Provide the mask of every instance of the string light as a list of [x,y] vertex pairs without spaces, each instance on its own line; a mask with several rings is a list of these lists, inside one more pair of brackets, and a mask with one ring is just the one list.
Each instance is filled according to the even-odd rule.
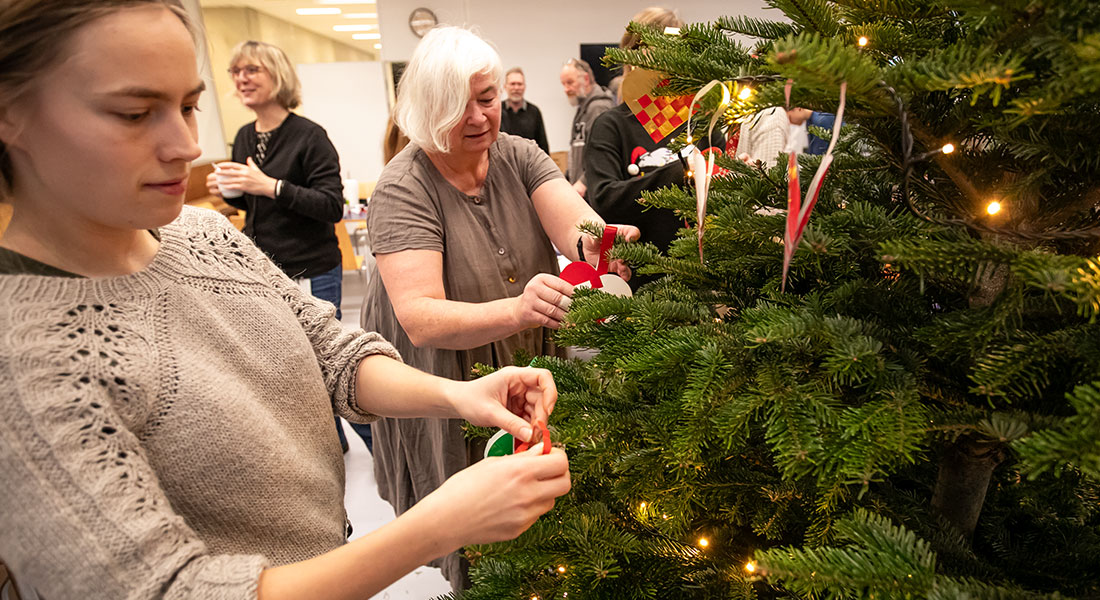
[[756,565],[753,561],[749,561],[745,564],[744,569],[749,573],[755,573],[756,569]]
[[742,100],[746,100],[753,95],[753,89],[750,87],[744,87],[738,94],[738,98]]
[[869,43],[869,38],[865,36],[860,36],[857,41],[858,46],[862,47],[866,47]]
[[708,547],[710,543],[708,539],[704,537],[700,537],[697,542],[700,547],[704,548]]
[[955,147],[952,143],[948,143],[943,146],[941,150],[943,154],[950,154],[955,151]]
[[560,565],[557,567],[557,571],[560,573],[564,573],[566,572],[566,568],[564,565]]
[[993,200],[986,205],[986,212],[990,215],[995,215],[999,213],[1002,209],[1002,205],[999,201]]
[[639,506],[639,510],[645,510],[647,506],[646,502],[642,501],[644,502],[640,502]]

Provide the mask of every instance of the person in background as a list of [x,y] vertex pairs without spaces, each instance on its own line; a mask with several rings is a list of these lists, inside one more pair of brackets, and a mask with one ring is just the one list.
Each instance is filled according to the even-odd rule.
[[240,128],[233,143],[232,162],[223,162],[207,178],[208,191],[221,197],[218,176],[222,176],[222,188],[243,192],[242,196],[225,198],[227,203],[246,212],[244,232],[290,277],[296,280],[311,294],[334,305],[340,315],[342,270],[340,252],[333,224],[339,222],[344,214],[339,158],[323,127],[292,112],[301,103],[301,85],[291,63],[282,49],[264,42],[244,41],[233,49],[229,69],[238,97],[256,116],[256,120]]
[[[604,219],[637,225],[642,233],[641,241],[652,243],[665,252],[684,223],[671,209],[645,208],[638,201],[644,191],[653,191],[667,186],[683,185],[685,180],[685,161],[667,148],[667,144],[686,129],[686,122],[659,142],[653,140],[625,102],[597,117],[592,125],[584,158],[588,189],[587,201]],[[633,16],[632,21],[663,31],[667,27],[678,27],[682,24],[673,11],[652,6]],[[638,47],[641,37],[627,32],[623,39],[624,48],[633,49]],[[706,146],[725,147],[722,135],[717,131]],[[630,281],[633,289],[654,278],[638,276]],[[631,77],[631,70],[626,68],[627,78]]]
[[[232,161],[219,163],[206,180],[211,195],[223,196],[221,189],[243,192],[241,196],[223,198],[229,205],[246,211],[244,233],[309,294],[335,305],[337,318],[341,319],[342,261],[334,226],[343,216],[343,188],[337,151],[321,126],[292,112],[301,103],[301,86],[295,70],[284,52],[276,46],[258,41],[244,41],[233,48],[229,71],[241,102],[256,115],[256,120],[238,129],[232,149]],[[342,448],[347,449],[347,439],[337,418],[336,429]]]
[[746,162],[760,162],[769,168],[776,164],[780,152],[805,151],[809,154],[825,154],[829,141],[807,133],[807,124],[828,130],[832,129],[835,122],[835,114],[818,112],[803,108],[769,107],[743,122],[740,129],[740,139],[736,150],[738,158]]
[[537,106],[525,100],[524,96],[526,87],[524,72],[518,67],[514,67],[505,73],[505,86],[506,98],[502,107],[500,131],[533,140],[545,153],[549,154],[549,146],[541,113]]
[[570,104],[577,107],[572,123],[566,174],[567,179],[582,198],[586,197],[587,187],[584,169],[584,155],[589,130],[596,117],[615,106],[616,102],[611,93],[595,82],[592,70],[588,63],[579,59],[568,59],[563,66],[560,75],[560,81]]
[[383,154],[384,164],[388,164],[410,141],[395,123],[391,114],[387,121],[383,141]]
[[[812,111],[805,123],[807,126],[811,126],[826,130],[831,132],[835,123],[836,114],[816,111]],[[808,133],[808,137],[807,154],[816,155],[823,155],[827,150],[829,143],[829,139],[823,139],[812,133]]]
[[333,412],[364,423],[377,415],[459,417],[530,439],[530,420],[547,418],[558,396],[551,375],[545,370],[510,368],[470,383],[440,379],[398,362],[396,350],[376,333],[343,329],[332,306],[303,292],[247,238],[214,211],[183,206],[190,162],[198,156],[196,110],[203,87],[188,19],[180,0],[7,0],[0,5],[0,196],[15,209],[0,243],[0,413],[0,556],[24,587],[50,598],[369,598],[427,560],[465,545],[513,538],[569,490],[568,461],[561,449],[489,459],[464,470],[399,518],[350,543],[346,541],[343,458],[331,432]]
[[[653,27],[662,32],[669,27],[679,28],[684,24],[673,10],[661,7],[647,7],[633,16],[629,21]],[[621,74],[613,78],[609,84],[608,88],[614,95],[618,104],[623,101],[621,94],[621,86],[623,78],[633,67],[629,65],[623,65]],[[638,48],[642,44],[640,35],[625,30],[619,43],[620,48],[630,50]]]
[[[578,196],[551,159],[530,141],[500,132],[502,65],[496,52],[483,39],[460,27],[437,27],[420,40],[400,81],[393,119],[411,141],[382,171],[368,210],[368,234],[376,262],[367,290],[364,326],[390,339],[410,365],[449,379],[468,380],[476,363],[498,368],[510,364],[517,350],[533,356],[558,354],[547,333],[560,326],[574,288],[559,277],[553,242],[572,260],[580,260],[578,244],[591,264],[597,263],[600,240],[581,233],[577,226],[587,221],[601,225],[605,222]],[[375,473],[380,493],[401,515],[481,455],[483,444],[467,444],[462,421],[448,417],[410,420],[383,419],[373,424]],[[456,589],[467,587],[466,566],[457,553],[442,560],[443,574]],[[620,232],[628,239],[638,238],[637,229],[625,226]],[[625,266],[613,264],[620,275],[630,276]]]

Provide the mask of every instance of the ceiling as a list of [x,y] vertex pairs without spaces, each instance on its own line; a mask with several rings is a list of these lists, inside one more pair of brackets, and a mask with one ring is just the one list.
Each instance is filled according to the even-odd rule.
[[[373,53],[377,53],[376,44],[380,46],[382,39],[355,39],[352,35],[359,34],[375,35],[379,34],[376,1],[334,0],[200,0],[200,7],[249,7],[346,44]],[[298,14],[298,9],[318,9],[339,10],[340,14],[308,15]],[[361,31],[337,31],[333,27],[348,28],[355,27],[372,27]]]

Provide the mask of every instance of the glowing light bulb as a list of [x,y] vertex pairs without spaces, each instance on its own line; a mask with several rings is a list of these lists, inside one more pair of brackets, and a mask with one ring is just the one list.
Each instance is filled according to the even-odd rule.
[[645,510],[647,505],[644,501],[639,504],[639,510]]
[[862,47],[866,47],[869,43],[869,38],[865,36],[860,36],[857,41],[858,46]]
[[948,154],[952,153],[955,149],[955,148],[954,144],[948,143],[943,146],[941,150],[943,154]]
[[742,100],[746,100],[753,95],[753,89],[749,87],[744,87],[738,94],[738,98]]
[[705,548],[709,546],[709,542],[710,543],[708,539],[704,537],[700,537],[697,543],[701,547]]
[[745,564],[744,569],[749,573],[754,573],[756,570],[756,565],[754,562],[750,561]]
[[560,565],[557,567],[557,571],[560,573],[564,573],[566,572],[566,568],[564,565]]
[[989,203],[986,207],[986,212],[991,215],[996,215],[1002,210],[1002,206],[1000,202],[994,200]]

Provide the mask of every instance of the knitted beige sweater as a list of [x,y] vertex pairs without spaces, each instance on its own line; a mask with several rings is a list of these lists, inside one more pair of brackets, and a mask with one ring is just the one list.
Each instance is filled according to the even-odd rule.
[[354,376],[359,360],[377,352],[398,358],[392,347],[375,334],[342,331],[330,305],[306,296],[217,212],[186,208],[174,223],[161,229],[161,249],[146,270],[127,276],[99,279],[0,275],[0,558],[45,598],[254,598],[261,568],[312,557],[344,543],[343,462],[332,419],[333,412],[360,423],[372,418],[354,407]]

